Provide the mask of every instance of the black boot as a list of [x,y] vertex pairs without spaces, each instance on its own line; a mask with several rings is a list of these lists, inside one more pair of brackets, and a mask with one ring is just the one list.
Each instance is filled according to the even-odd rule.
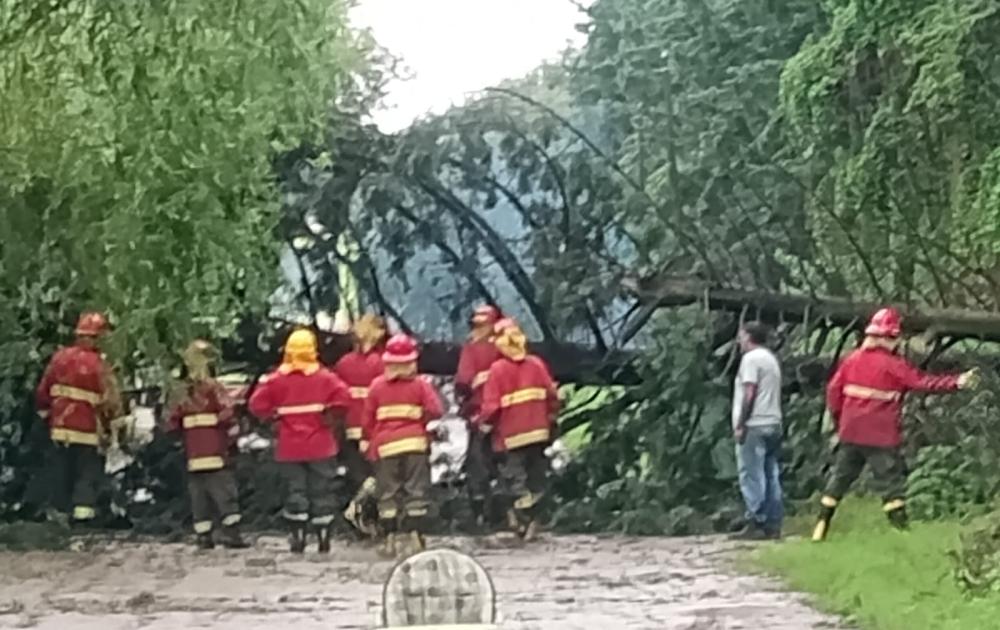
[[245,549],[250,547],[250,544],[243,539],[239,531],[238,526],[232,525],[233,526],[223,527],[221,533],[221,541],[223,546],[228,549]]
[[332,526],[328,525],[323,525],[317,527],[318,549],[319,553],[326,554],[331,551],[331,534]]
[[300,554],[304,553],[306,545],[307,528],[305,524],[297,522],[290,523],[291,530],[290,535],[290,551],[294,554]]
[[206,533],[202,533],[197,535],[196,545],[199,550],[211,550],[215,548],[215,543],[212,536],[211,532]]
[[890,523],[895,529],[903,531],[908,530],[908,516],[905,507],[901,506],[887,511],[886,515]]
[[838,500],[828,496],[824,496],[821,501],[821,507],[819,519],[813,533],[812,542],[824,542],[828,534],[831,522],[837,508]]

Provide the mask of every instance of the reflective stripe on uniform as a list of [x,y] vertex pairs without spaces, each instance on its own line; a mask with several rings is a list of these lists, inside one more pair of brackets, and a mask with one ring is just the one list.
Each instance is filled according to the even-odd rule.
[[362,427],[348,427],[346,430],[346,437],[351,440],[360,440],[362,437]]
[[100,401],[101,397],[98,393],[83,389],[67,385],[55,384],[50,389],[50,396],[54,398],[62,398],[87,403],[91,405],[97,405]]
[[311,523],[318,526],[324,526],[329,525],[333,522],[335,517],[333,515],[313,517]]
[[284,511],[282,515],[285,519],[294,522],[308,522],[310,516],[306,513],[295,513]]
[[429,443],[425,437],[411,437],[389,442],[379,447],[378,451],[379,457],[389,457],[406,453],[426,452]]
[[384,520],[395,519],[398,515],[398,508],[384,508],[386,509],[379,508],[379,519]]
[[549,429],[539,429],[514,435],[505,438],[504,443],[508,449],[515,449],[534,444],[548,441],[550,434]]
[[207,521],[199,521],[195,522],[193,526],[195,533],[200,534],[205,534],[211,532],[213,528],[213,523],[209,520]]
[[422,418],[424,413],[423,409],[420,405],[400,404],[396,405],[379,406],[376,411],[376,420],[399,419],[413,419],[418,420]]
[[426,516],[429,512],[427,508],[423,507],[414,507],[406,509],[406,515],[409,517],[421,517]]
[[203,413],[201,414],[195,414],[184,416],[182,421],[184,429],[188,429],[200,427],[209,427],[218,425],[219,419],[217,414]]
[[50,432],[51,441],[69,444],[79,444],[93,446],[98,446],[99,440],[97,433],[74,430],[63,427],[53,427]]
[[95,509],[89,506],[75,506],[73,512],[73,519],[79,521],[93,520],[96,516],[96,512]]
[[369,388],[365,387],[350,387],[349,392],[352,399],[366,399],[368,395]]
[[509,394],[502,396],[500,402],[501,408],[506,408],[527,402],[544,401],[548,398],[548,391],[544,388],[524,388],[513,392]]
[[304,404],[302,405],[286,406],[278,407],[276,411],[278,415],[289,415],[311,413],[321,413],[326,410],[326,405],[322,404]]
[[217,470],[225,467],[225,462],[221,456],[209,456],[194,458],[188,460],[188,471],[193,472]]
[[488,379],[489,371],[482,371],[476,374],[472,382],[472,387],[476,388],[480,387],[485,384]]
[[241,514],[237,513],[225,516],[221,520],[222,526],[226,527],[230,527],[235,525],[241,522]]
[[884,504],[883,509],[886,512],[891,512],[905,507],[905,501],[901,499],[896,499],[894,500],[888,501]]
[[853,384],[849,384],[844,386],[842,391],[845,396],[855,398],[871,400],[876,400],[889,402],[898,400],[902,397],[902,393],[898,391],[877,389]]

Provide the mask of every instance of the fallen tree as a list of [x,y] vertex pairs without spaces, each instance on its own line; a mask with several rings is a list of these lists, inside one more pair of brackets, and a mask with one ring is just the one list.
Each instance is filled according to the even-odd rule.
[[[745,313],[750,317],[774,322],[796,320],[808,325],[814,322],[823,322],[829,326],[860,328],[873,312],[887,304],[854,301],[848,298],[786,294],[771,291],[736,289],[719,287],[699,279],[685,276],[660,276],[652,278],[626,280],[623,285],[643,303],[661,308],[681,306],[701,303],[709,310],[721,310],[737,313]],[[904,316],[904,329],[909,333],[930,332],[937,336],[1000,342],[1000,312],[967,309],[912,307],[902,304],[893,304]]]

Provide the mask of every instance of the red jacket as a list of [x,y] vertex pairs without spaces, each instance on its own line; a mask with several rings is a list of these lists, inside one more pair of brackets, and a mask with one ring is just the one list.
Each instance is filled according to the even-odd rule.
[[369,388],[374,380],[384,372],[384,367],[378,350],[365,353],[358,351],[353,351],[339,359],[334,368],[335,373],[346,383],[349,388],[351,399],[346,418],[346,437],[351,440],[361,440],[362,432],[365,404],[368,394]]
[[369,442],[366,456],[373,461],[407,453],[424,453],[430,448],[425,424],[439,418],[443,415],[443,407],[439,395],[428,381],[419,377],[389,380],[381,375],[372,383],[366,403],[364,418],[364,439]]
[[465,397],[460,411],[462,416],[472,420],[478,415],[482,401],[482,393],[491,365],[502,356],[491,341],[486,339],[467,342],[462,348],[455,377],[455,388],[457,393]]
[[187,469],[192,472],[211,471],[223,469],[229,464],[229,452],[232,441],[231,431],[235,432],[237,427],[234,421],[233,404],[224,387],[214,380],[186,383],[185,397],[172,408],[168,419],[167,430],[172,433],[182,433],[187,460]]
[[53,442],[99,446],[98,423],[102,406],[116,403],[107,399],[118,394],[110,384],[111,372],[97,349],[76,345],[63,348],[56,352],[46,369],[36,392],[36,409],[48,422]]
[[858,445],[880,447],[898,447],[902,441],[902,411],[904,395],[909,391],[940,392],[952,391],[958,388],[958,375],[933,375],[921,371],[897,354],[882,348],[861,348],[848,355],[839,365],[827,388],[827,405],[832,415],[842,442]]
[[528,355],[523,361],[516,361],[503,357],[492,365],[484,388],[482,408],[479,421],[494,424],[493,439],[493,449],[498,452],[518,449],[532,444],[549,442],[552,436],[552,425],[559,408],[559,400],[556,386],[544,361],[536,356]]
[[277,419],[277,437],[276,460],[283,462],[301,462],[326,460],[340,452],[329,415],[332,408],[346,411],[350,403],[348,388],[334,373],[324,368],[320,368],[310,375],[299,372],[284,373],[276,371],[260,380],[248,403],[250,411],[256,416],[264,420]]

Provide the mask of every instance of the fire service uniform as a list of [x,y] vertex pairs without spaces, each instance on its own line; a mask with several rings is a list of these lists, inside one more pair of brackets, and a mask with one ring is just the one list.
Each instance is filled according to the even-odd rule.
[[[409,545],[413,551],[424,548],[423,534],[429,509],[430,474],[429,455],[430,437],[427,430],[427,423],[443,416],[443,407],[439,395],[430,383],[417,375],[418,354],[415,342],[405,335],[396,335],[387,343],[383,358],[386,372],[372,383],[365,410],[364,429],[368,456],[374,463],[380,523],[387,536],[384,550],[389,554],[398,552],[397,543]],[[406,532],[406,539],[397,536],[397,532]]]
[[211,371],[214,349],[207,341],[197,340],[189,346],[183,356],[187,375],[179,400],[172,405],[168,421],[168,432],[182,435],[186,457],[193,526],[201,549],[214,548],[213,529],[217,518],[221,528],[221,541],[225,547],[237,549],[248,547],[239,534],[240,515],[236,477],[230,466],[230,454],[240,429],[235,421],[233,405],[224,387],[212,378]]
[[353,329],[354,349],[339,360],[333,370],[348,386],[351,400],[347,412],[345,427],[345,441],[342,447],[340,459],[347,468],[353,497],[344,514],[346,519],[361,532],[370,535],[376,535],[377,510],[374,492],[375,484],[371,464],[364,455],[362,446],[363,422],[365,405],[372,382],[384,372],[380,351],[386,335],[386,326],[383,318],[367,313],[356,322]]
[[334,486],[337,470],[335,459],[340,447],[334,431],[338,418],[343,416],[350,403],[348,388],[336,375],[319,365],[316,336],[308,330],[297,330],[290,335],[285,346],[283,362],[277,370],[260,380],[248,403],[251,413],[264,420],[276,420],[276,459],[281,465],[286,484],[285,517],[291,527],[291,552],[302,553],[306,545],[306,530],[310,520],[317,533],[320,553],[329,553],[331,530],[336,509]]
[[70,515],[74,524],[87,524],[96,517],[96,504],[104,470],[102,451],[108,441],[108,423],[121,414],[122,404],[119,391],[111,370],[102,357],[97,345],[98,341],[107,331],[107,320],[101,313],[84,313],[79,319],[75,332],[77,339],[75,344],[58,350],[47,367],[36,392],[36,408],[40,416],[47,421],[51,440],[55,447],[54,471],[57,477],[53,486],[55,508]]
[[471,330],[468,341],[462,346],[455,378],[455,394],[460,406],[460,413],[467,421],[469,439],[464,466],[468,490],[474,514],[483,515],[491,482],[496,476],[495,458],[488,433],[476,428],[490,429],[489,425],[476,425],[475,420],[479,414],[482,401],[482,392],[491,366],[501,356],[493,341],[493,327],[500,318],[500,312],[495,307],[487,305],[476,308],[471,318]]
[[899,313],[891,308],[883,308],[874,315],[865,330],[866,337],[861,347],[850,354],[840,363],[827,388],[827,404],[837,430],[839,439],[834,466],[821,499],[820,517],[812,539],[818,542],[826,538],[832,518],[840,501],[860,474],[866,463],[871,466],[875,481],[884,501],[883,507],[891,524],[901,530],[907,526],[905,503],[907,469],[900,447],[902,443],[902,415],[904,396],[909,392],[945,392],[975,387],[980,377],[974,370],[958,375],[933,375],[921,371],[895,352],[902,327]]
[[511,527],[525,539],[532,539],[537,531],[536,508],[545,491],[548,463],[545,451],[555,436],[557,426],[555,421],[559,406],[557,388],[544,361],[527,353],[525,337],[515,321],[505,318],[496,324],[496,345],[503,357],[491,366],[485,386],[479,422],[493,425],[493,450],[501,454],[500,474],[513,501],[508,517]]

